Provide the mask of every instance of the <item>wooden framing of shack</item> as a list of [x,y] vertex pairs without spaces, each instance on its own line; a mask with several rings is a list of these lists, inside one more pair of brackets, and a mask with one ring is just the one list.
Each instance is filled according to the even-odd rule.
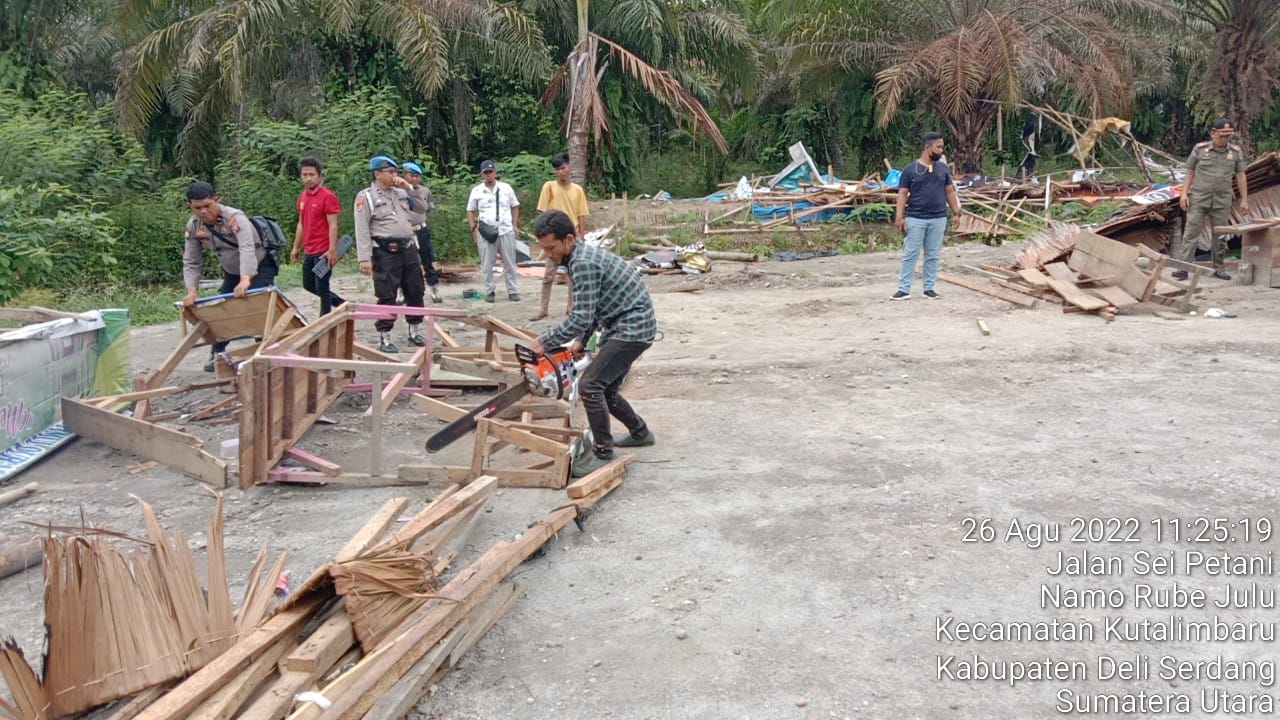
[[[190,328],[159,369],[136,383],[139,390],[89,401],[64,400],[69,429],[86,437],[170,465],[217,489],[229,485],[228,463],[206,451],[202,438],[156,424],[179,413],[152,413],[151,401],[195,389],[234,384],[234,395],[185,417],[196,420],[234,413],[238,432],[239,487],[276,482],[362,486],[467,482],[489,473],[507,487],[563,488],[585,431],[575,428],[568,402],[529,397],[500,416],[479,421],[469,463],[456,465],[405,465],[388,472],[383,459],[384,416],[398,396],[410,395],[412,407],[449,422],[467,412],[435,398],[459,393],[458,388],[432,386],[432,365],[455,374],[452,383],[507,387],[524,381],[511,342],[529,341],[534,335],[501,320],[453,309],[347,304],[309,325],[275,289],[264,289],[244,298],[223,298],[182,309]],[[361,421],[368,434],[369,462],[366,468],[348,468],[297,446],[336,399],[353,392],[370,392],[371,401]],[[425,342],[407,362],[357,343],[355,321],[420,316]],[[220,379],[183,386],[162,385],[194,346],[262,332],[259,342],[217,355]],[[484,330],[482,343],[463,348],[438,322],[446,317]],[[135,402],[133,418],[113,411]],[[297,465],[277,467],[286,458]]]

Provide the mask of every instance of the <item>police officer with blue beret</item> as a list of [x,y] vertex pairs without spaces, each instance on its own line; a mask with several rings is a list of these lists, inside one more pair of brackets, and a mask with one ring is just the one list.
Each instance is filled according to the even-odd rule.
[[436,209],[432,191],[422,183],[423,169],[415,162],[405,162],[400,167],[402,175],[410,185],[409,194],[414,199],[415,208],[411,219],[418,244],[418,250],[428,289],[434,303],[443,302],[438,287],[440,277],[435,265],[435,254],[428,222],[431,213]]
[[[379,155],[369,160],[374,182],[358,193],[354,205],[356,244],[361,273],[373,277],[375,294],[379,305],[396,305],[398,291],[404,292],[405,304],[410,307],[424,307],[424,278],[412,220],[417,206],[409,193],[411,185],[397,174],[398,164],[389,156]],[[379,351],[398,354],[399,350],[389,337],[395,319],[379,319],[374,324],[380,335]],[[422,316],[406,317],[409,327],[408,341],[417,346],[424,346],[425,339],[421,331]]]

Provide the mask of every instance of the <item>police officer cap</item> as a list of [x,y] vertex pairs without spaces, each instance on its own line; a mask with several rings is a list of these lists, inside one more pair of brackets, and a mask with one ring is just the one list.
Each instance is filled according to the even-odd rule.
[[1234,124],[1231,119],[1223,117],[1215,121],[1213,125],[1213,129],[1218,130],[1230,128],[1234,130]]
[[395,161],[389,157],[384,155],[374,156],[370,161],[370,169],[373,171],[377,171],[388,167],[393,168],[397,168],[398,167]]
[[417,163],[411,162],[405,162],[401,167],[406,172],[422,175],[423,173],[422,168]]
[[480,173],[491,171],[496,171],[496,163],[492,159],[488,160],[485,160],[481,163],[480,168]]

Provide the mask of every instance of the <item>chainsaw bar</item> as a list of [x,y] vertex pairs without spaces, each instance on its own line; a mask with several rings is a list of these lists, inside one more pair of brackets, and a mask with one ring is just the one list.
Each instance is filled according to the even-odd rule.
[[435,453],[475,430],[480,420],[495,414],[517,402],[530,392],[528,384],[522,382],[491,398],[483,404],[473,409],[465,415],[450,423],[430,437],[425,444],[426,452]]

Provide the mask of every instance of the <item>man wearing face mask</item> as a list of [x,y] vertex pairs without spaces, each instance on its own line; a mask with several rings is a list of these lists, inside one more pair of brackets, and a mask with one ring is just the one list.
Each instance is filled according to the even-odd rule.
[[896,206],[895,226],[906,235],[897,291],[892,295],[891,300],[908,300],[911,296],[911,286],[916,264],[923,248],[924,253],[923,274],[923,295],[929,299],[941,298],[935,290],[947,221],[948,205],[956,216],[961,210],[951,171],[943,159],[945,146],[942,135],[930,131],[922,137],[923,148],[920,157],[902,170]]

